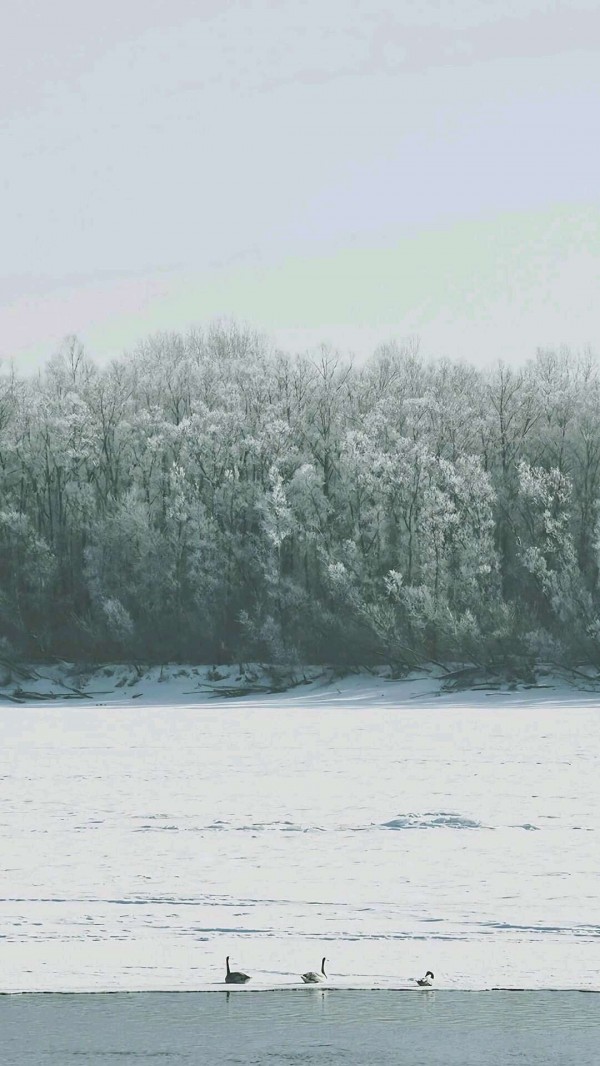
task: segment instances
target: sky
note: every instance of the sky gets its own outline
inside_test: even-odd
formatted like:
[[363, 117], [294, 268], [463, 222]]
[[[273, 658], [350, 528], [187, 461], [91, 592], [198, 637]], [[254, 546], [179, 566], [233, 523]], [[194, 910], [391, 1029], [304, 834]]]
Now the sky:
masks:
[[600, 8], [596, 0], [251, 0], [107, 0], [94, 5], [75, 0], [3, 0], [0, 17], [0, 358], [26, 370], [44, 363], [67, 334], [77, 333], [92, 356], [105, 361], [157, 330], [182, 330], [230, 317], [266, 333], [284, 349], [304, 351], [324, 342], [361, 360], [381, 342], [418, 335], [422, 351], [478, 363], [523, 362], [540, 346], [590, 346], [600, 354]]

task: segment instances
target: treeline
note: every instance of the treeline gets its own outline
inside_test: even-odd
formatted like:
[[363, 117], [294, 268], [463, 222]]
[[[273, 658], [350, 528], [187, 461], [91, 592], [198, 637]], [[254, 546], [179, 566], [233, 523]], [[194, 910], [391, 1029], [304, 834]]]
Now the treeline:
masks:
[[248, 331], [220, 326], [201, 333], [158, 335], [112, 365], [98, 369], [73, 337], [35, 379], [6, 372], [0, 379], [0, 635], [5, 655], [28, 659], [228, 661], [388, 663], [400, 671], [424, 660], [500, 663], [541, 660], [600, 663], [599, 516], [600, 484], [600, 373], [593, 356], [545, 350], [521, 370], [499, 365], [487, 372], [445, 360], [423, 360], [415, 343], [385, 345], [365, 365], [355, 366], [327, 350], [301, 357], [285, 356]]

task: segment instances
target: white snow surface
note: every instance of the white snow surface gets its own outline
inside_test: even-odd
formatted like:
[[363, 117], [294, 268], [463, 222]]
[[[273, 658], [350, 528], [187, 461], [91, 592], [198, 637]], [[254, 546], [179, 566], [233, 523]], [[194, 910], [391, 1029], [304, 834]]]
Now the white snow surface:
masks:
[[600, 723], [597, 694], [558, 687], [509, 693], [474, 692], [439, 697], [431, 678], [395, 683], [361, 677], [324, 685], [318, 681], [287, 694], [218, 701], [191, 694], [189, 676], [158, 683], [156, 675], [140, 685], [141, 695], [132, 703], [130, 689], [121, 688], [88, 702], [2, 706], [3, 740], [0, 797], [2, 991], [222, 990], [225, 958], [253, 977], [244, 990], [297, 986], [301, 972], [318, 968], [325, 954], [329, 987], [412, 987], [426, 969], [434, 970], [436, 987], [465, 990], [499, 987], [600, 989], [599, 837]]

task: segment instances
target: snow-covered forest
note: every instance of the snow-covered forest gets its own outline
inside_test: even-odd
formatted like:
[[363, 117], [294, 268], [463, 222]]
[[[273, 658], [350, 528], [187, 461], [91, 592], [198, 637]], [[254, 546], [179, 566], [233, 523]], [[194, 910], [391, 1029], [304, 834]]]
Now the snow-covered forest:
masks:
[[0, 631], [5, 653], [27, 659], [61, 657], [78, 660], [334, 662], [344, 664], [390, 664], [399, 672], [427, 659], [493, 664], [542, 660], [600, 663], [600, 374], [592, 355], [544, 349], [523, 369], [498, 366], [488, 372], [447, 361], [423, 359], [415, 342], [384, 345], [366, 364], [354, 365], [329, 350], [298, 357], [283, 355], [250, 331], [219, 324], [208, 331], [155, 336], [107, 367], [97, 368], [73, 337], [37, 377], [22, 377], [6, 370], [0, 380]]

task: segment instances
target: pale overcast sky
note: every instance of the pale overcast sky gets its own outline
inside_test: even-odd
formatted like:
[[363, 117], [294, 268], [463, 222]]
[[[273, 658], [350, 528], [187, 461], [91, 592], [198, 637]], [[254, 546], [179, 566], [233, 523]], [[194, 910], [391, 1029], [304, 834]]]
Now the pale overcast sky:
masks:
[[600, 7], [597, 0], [258, 0], [104, 0], [101, 5], [72, 0], [4, 0], [0, 13], [0, 355], [25, 369], [49, 357], [65, 334], [77, 332], [92, 355], [105, 359], [157, 329], [182, 329], [226, 315], [265, 331], [284, 347], [301, 350], [323, 341], [362, 357], [381, 340], [418, 333], [424, 351], [477, 361], [524, 360], [540, 345], [600, 346]]

